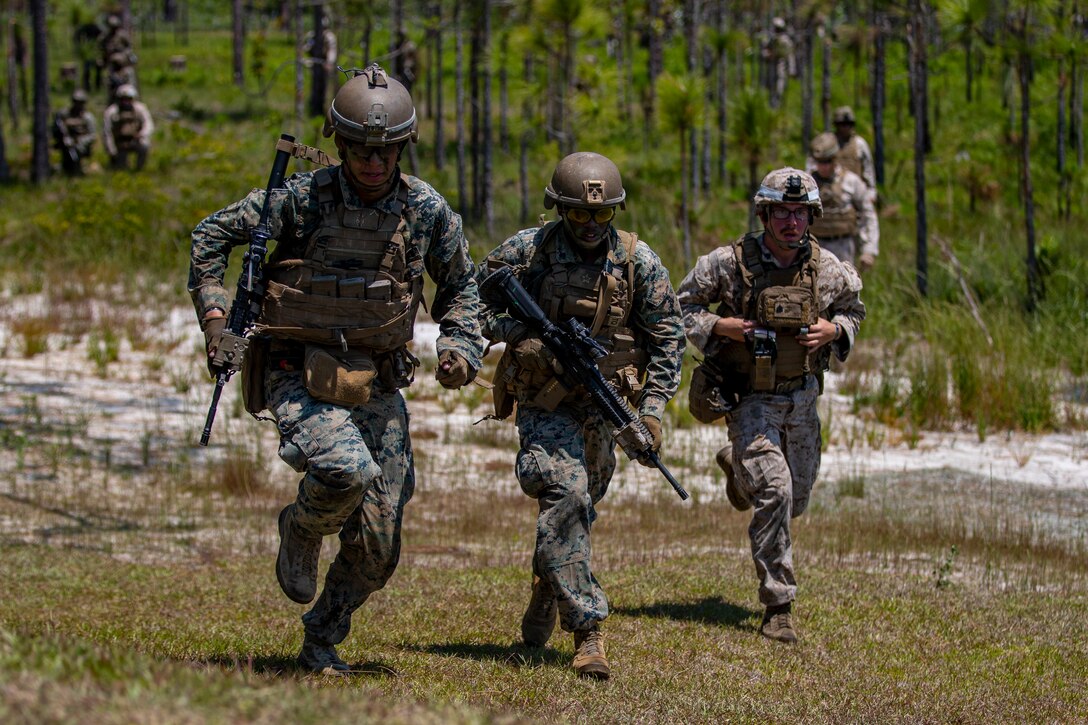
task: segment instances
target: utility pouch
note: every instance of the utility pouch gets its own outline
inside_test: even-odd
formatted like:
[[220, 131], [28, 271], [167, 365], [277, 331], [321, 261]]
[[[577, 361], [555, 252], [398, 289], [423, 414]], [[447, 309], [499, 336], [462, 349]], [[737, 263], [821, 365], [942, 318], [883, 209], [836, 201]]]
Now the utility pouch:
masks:
[[307, 345], [304, 360], [304, 382], [308, 391], [313, 397], [323, 401], [345, 406], [353, 406], [367, 403], [370, 398], [372, 385], [378, 370], [369, 354], [356, 351], [351, 351], [334, 355], [321, 346]]
[[689, 387], [688, 396], [690, 413], [701, 423], [712, 423], [722, 418], [735, 404], [735, 394], [727, 390], [723, 375], [716, 365], [705, 360], [694, 367]]
[[552, 378], [538, 393], [533, 400], [533, 404], [542, 409], [550, 412], [555, 410], [570, 391], [556, 378]]
[[509, 387], [517, 370], [513, 363], [513, 352], [509, 348], [503, 354], [497, 365], [494, 377], [492, 390], [494, 414], [497, 419], [503, 420], [507, 418], [513, 413], [515, 397]]
[[252, 415], [257, 415], [267, 407], [265, 384], [265, 374], [268, 364], [270, 345], [270, 340], [264, 337], [256, 336], [251, 338], [241, 368], [241, 387], [244, 409]]
[[751, 385], [752, 390], [758, 392], [770, 392], [774, 390], [776, 369], [777, 352], [776, 335], [774, 331], [761, 328], [756, 328], [752, 335], [752, 352]]
[[766, 288], [759, 293], [756, 309], [756, 320], [760, 326], [775, 329], [789, 328], [794, 329], [814, 325], [817, 321], [816, 305], [812, 290], [808, 287], [798, 286], [777, 286]]

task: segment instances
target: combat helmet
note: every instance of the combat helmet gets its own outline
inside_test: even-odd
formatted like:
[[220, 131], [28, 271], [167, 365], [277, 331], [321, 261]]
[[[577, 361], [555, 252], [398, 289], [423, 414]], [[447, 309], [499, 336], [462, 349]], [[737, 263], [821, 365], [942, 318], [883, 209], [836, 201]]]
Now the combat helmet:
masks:
[[115, 93], [115, 97], [118, 99], [136, 99], [138, 94], [135, 86], [129, 83], [125, 83], [118, 87]]
[[785, 167], [771, 172], [765, 176], [753, 199], [758, 214], [771, 205], [791, 203], [808, 205], [814, 217], [822, 216], [823, 211], [817, 183], [812, 176], [804, 171], [790, 167]]
[[399, 81], [390, 77], [380, 65], [374, 62], [345, 83], [336, 94], [328, 111], [323, 129], [323, 135], [327, 138], [335, 134], [352, 142], [375, 146], [386, 146], [416, 140], [418, 134], [416, 113], [410, 93]]
[[86, 91], [82, 88], [78, 88], [73, 91], [71, 98], [71, 103], [86, 103], [88, 100], [88, 95]]
[[576, 152], [565, 157], [557, 164], [550, 182], [545, 189], [544, 207], [550, 209], [557, 205], [580, 208], [595, 208], [615, 206], [625, 209], [626, 193], [622, 185], [621, 175], [615, 163], [603, 155], [592, 152]]
[[838, 140], [834, 133], [828, 132], [823, 132], [812, 139], [810, 146], [810, 153], [813, 159], [819, 162], [832, 161], [838, 152], [840, 148]]
[[850, 106], [841, 106], [836, 108], [833, 114], [833, 124], [856, 124], [855, 114]]

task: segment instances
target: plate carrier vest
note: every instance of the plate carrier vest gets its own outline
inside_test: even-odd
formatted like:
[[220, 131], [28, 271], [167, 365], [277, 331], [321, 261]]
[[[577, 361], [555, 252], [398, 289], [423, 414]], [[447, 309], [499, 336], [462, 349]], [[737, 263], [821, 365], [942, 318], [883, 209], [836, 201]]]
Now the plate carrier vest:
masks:
[[[643, 385], [648, 356], [644, 349], [637, 347], [633, 329], [628, 326], [634, 298], [634, 255], [637, 242], [637, 234], [616, 230], [626, 253], [626, 261], [621, 263], [611, 248], [603, 262], [575, 263], [558, 261], [556, 252], [561, 223], [553, 220], [538, 230], [534, 240], [537, 250], [529, 261], [524, 276], [527, 288], [552, 322], [559, 324], [573, 317], [584, 323], [596, 341], [610, 352], [595, 361], [603, 377], [615, 386], [618, 392], [634, 402]], [[505, 418], [511, 413], [513, 400], [508, 394], [513, 393], [519, 401], [530, 402], [547, 410], [554, 410], [561, 402], [577, 400], [584, 397], [578, 390], [567, 390], [551, 372], [522, 369], [517, 363], [511, 345], [507, 347], [495, 374], [496, 417]]]
[[862, 170], [859, 152], [858, 153], [857, 135], [855, 134], [844, 144], [840, 144], [840, 148], [835, 157], [835, 161], [843, 168], [852, 171], [864, 180], [862, 176]]
[[143, 126], [142, 117], [133, 109], [120, 109], [112, 128], [112, 133], [115, 145], [119, 149], [134, 149], [138, 144], [138, 138]]
[[388, 214], [372, 208], [348, 209], [344, 204], [338, 171], [333, 168], [313, 172], [322, 219], [300, 258], [288, 258], [284, 247], [277, 247], [265, 269], [268, 288], [257, 327], [262, 334], [281, 339], [334, 346], [376, 354], [401, 348], [412, 339], [416, 314], [423, 292], [423, 261], [417, 246], [410, 243], [404, 210], [410, 188], [402, 174], [393, 210]]
[[809, 231], [819, 239], [829, 239], [856, 235], [858, 226], [857, 221], [857, 211], [847, 198], [843, 186], [845, 175], [841, 166], [830, 181], [814, 176], [819, 188], [823, 211], [822, 216], [814, 218]]
[[[809, 374], [816, 374], [820, 379], [830, 363], [830, 345], [824, 345], [813, 353], [795, 339], [802, 326], [814, 325], [818, 319], [818, 265], [821, 248], [811, 243], [802, 248], [798, 261], [785, 269], [762, 261], [760, 238], [764, 232], [750, 232], [732, 246], [743, 286], [740, 303], [740, 316], [774, 332], [777, 352], [770, 390], [755, 390], [751, 383], [755, 363], [753, 342], [726, 341], [716, 355], [716, 361], [721, 370], [734, 383], [730, 387], [735, 391], [758, 392], [788, 392], [800, 388]], [[773, 308], [785, 309], [793, 319], [789, 325], [775, 325]], [[716, 310], [719, 315], [728, 314], [724, 303]]]

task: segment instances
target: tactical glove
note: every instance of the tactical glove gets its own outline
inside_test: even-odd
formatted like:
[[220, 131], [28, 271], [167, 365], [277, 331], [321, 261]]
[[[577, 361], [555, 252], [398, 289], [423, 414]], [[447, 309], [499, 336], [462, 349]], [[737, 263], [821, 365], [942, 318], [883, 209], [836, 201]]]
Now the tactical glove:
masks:
[[438, 364], [435, 371], [435, 378], [445, 389], [458, 389], [472, 380], [476, 372], [462, 356], [453, 350], [445, 350], [439, 356]]
[[202, 323], [202, 327], [205, 337], [208, 369], [210, 374], [214, 376], [220, 371], [212, 366], [212, 360], [221, 341], [224, 330], [228, 319], [224, 316], [205, 318]]
[[514, 349], [515, 357], [519, 365], [525, 369], [535, 371], [549, 371], [553, 369], [554, 356], [541, 339], [530, 337], [517, 343]]
[[[655, 453], [659, 452], [661, 445], [661, 423], [659, 419], [648, 415], [640, 416], [640, 422], [646, 429], [649, 434], [651, 441], [651, 450]], [[649, 467], [653, 467], [653, 463], [646, 457], [641, 457], [637, 460], [643, 465]]]

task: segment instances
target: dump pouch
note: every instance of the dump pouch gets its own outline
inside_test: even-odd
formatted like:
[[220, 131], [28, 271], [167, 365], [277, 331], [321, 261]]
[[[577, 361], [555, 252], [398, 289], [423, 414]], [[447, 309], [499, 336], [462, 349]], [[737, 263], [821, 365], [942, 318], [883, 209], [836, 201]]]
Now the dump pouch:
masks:
[[377, 374], [377, 369], [372, 359], [368, 354], [354, 350], [344, 353], [338, 351], [334, 354], [324, 347], [313, 345], [306, 345], [304, 362], [304, 383], [309, 393], [316, 399], [344, 406], [353, 406], [365, 404], [369, 401], [373, 382]]

